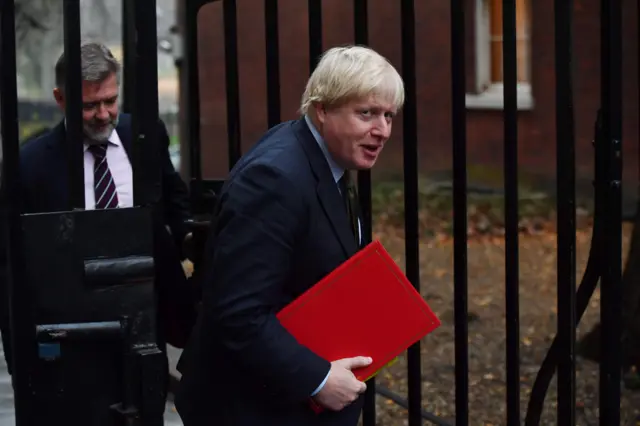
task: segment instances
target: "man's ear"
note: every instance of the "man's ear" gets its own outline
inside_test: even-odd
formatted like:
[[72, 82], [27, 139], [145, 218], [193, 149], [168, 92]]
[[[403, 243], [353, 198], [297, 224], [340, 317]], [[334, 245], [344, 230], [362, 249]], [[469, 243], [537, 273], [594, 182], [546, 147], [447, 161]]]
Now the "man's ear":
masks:
[[56, 102], [60, 109], [64, 112], [65, 110], [65, 106], [64, 95], [63, 91], [59, 88], [58, 89], [57, 87], [53, 89], [53, 95]]
[[315, 110], [318, 121], [323, 125], [326, 119], [327, 112], [324, 104], [318, 103], [314, 103], [313, 105], [313, 109]]

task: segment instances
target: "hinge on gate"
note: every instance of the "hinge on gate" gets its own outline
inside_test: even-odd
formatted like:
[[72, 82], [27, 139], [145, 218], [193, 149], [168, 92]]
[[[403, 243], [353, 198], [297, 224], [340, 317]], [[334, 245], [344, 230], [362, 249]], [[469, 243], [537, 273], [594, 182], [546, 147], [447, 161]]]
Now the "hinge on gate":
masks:
[[114, 412], [118, 418], [118, 424], [125, 426], [135, 426], [140, 425], [140, 413], [137, 407], [133, 406], [125, 406], [121, 403], [117, 403], [110, 407]]

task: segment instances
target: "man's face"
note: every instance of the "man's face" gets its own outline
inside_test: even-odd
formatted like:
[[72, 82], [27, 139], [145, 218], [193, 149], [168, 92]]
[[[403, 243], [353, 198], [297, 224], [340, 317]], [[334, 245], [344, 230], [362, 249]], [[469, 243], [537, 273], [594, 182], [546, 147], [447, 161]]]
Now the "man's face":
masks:
[[392, 120], [397, 111], [392, 103], [377, 97], [371, 97], [363, 100], [353, 101], [337, 107], [327, 108], [321, 105], [316, 107], [322, 135], [335, 161], [341, 166], [347, 169], [358, 170], [369, 169], [373, 167], [391, 133]]
[[[97, 141], [106, 141], [110, 136], [117, 125], [119, 111], [118, 102], [118, 85], [116, 75], [112, 74], [104, 80], [100, 82], [94, 82], [82, 81], [82, 108], [83, 128], [86, 136], [90, 139]], [[59, 106], [64, 112], [65, 106], [65, 101], [64, 94], [58, 89], [54, 89], [54, 95]]]

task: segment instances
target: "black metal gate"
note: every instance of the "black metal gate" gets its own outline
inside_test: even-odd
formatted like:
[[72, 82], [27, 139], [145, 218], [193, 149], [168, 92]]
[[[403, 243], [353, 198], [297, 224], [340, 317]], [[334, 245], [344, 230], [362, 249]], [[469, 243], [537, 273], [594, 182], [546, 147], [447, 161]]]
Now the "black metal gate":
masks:
[[[557, 142], [557, 225], [558, 231], [557, 262], [557, 333], [536, 380], [525, 417], [526, 426], [538, 425], [548, 385], [556, 371], [558, 376], [557, 424], [574, 425], [576, 405], [575, 382], [575, 329], [597, 284], [601, 283], [601, 318], [604, 331], [600, 377], [600, 426], [620, 425], [621, 333], [621, 139], [622, 133], [621, 0], [601, 0], [601, 103], [596, 128], [595, 146], [596, 154], [594, 179], [595, 215], [591, 250], [587, 269], [576, 295], [576, 260], [575, 149], [573, 100], [572, 37], [573, 1], [555, 0], [556, 134]], [[465, 82], [465, 0], [450, 0], [451, 21], [452, 129], [453, 150], [454, 262], [456, 414], [455, 425], [469, 425], [469, 407], [467, 297], [467, 174]], [[506, 364], [507, 376], [506, 425], [520, 425], [523, 417], [520, 409], [518, 211], [518, 190], [516, 36], [516, 0], [503, 0], [504, 150], [506, 269]], [[397, 0], [401, 12], [401, 33], [402, 71], [406, 89], [406, 103], [402, 113], [404, 168], [406, 274], [419, 289], [418, 195], [415, 0]], [[217, 0], [188, 0], [185, 5], [185, 69], [187, 84], [187, 133], [190, 146], [189, 165], [194, 212], [205, 215], [211, 211], [211, 203], [221, 182], [202, 178], [201, 159], [197, 16], [202, 6]], [[236, 0], [219, 0], [223, 6], [229, 168], [241, 156]], [[447, 425], [446, 421], [422, 410], [420, 342], [408, 350], [408, 399], [403, 398], [371, 381], [368, 385], [363, 421], [365, 426], [375, 425], [375, 394], [380, 395], [408, 408], [409, 426], [417, 426], [427, 420], [434, 424]], [[269, 127], [280, 121], [279, 26], [288, 24], [278, 21], [278, 0], [264, 0], [266, 37], [267, 100], [266, 106]], [[326, 46], [322, 46], [322, 0], [308, 0], [310, 69]], [[353, 0], [354, 18], [353, 43], [368, 44], [368, 0]], [[371, 240], [371, 178], [369, 172], [360, 172], [358, 178], [361, 201], [365, 214], [366, 234]]]
[[64, 28], [66, 123], [66, 155], [62, 169], [68, 174], [69, 200], [62, 212], [25, 211], [18, 131], [15, 18], [16, 6], [13, 0], [1, 0], [0, 5], [0, 98], [2, 141], [2, 240], [0, 247], [3, 292], [8, 290], [9, 301], [1, 294], [2, 312], [10, 305], [10, 327], [3, 328], [3, 341], [10, 330], [12, 361], [12, 382], [15, 394], [15, 416], [17, 425], [60, 423], [71, 425], [162, 425], [165, 403], [166, 358], [157, 345], [155, 321], [154, 267], [152, 223], [156, 202], [161, 199], [159, 174], [156, 11], [154, 0], [128, 3], [127, 27], [131, 30], [125, 42], [126, 57], [137, 59], [127, 63], [127, 101], [131, 103], [134, 147], [132, 151], [134, 207], [103, 210], [85, 210], [83, 156], [80, 0], [63, 0]]

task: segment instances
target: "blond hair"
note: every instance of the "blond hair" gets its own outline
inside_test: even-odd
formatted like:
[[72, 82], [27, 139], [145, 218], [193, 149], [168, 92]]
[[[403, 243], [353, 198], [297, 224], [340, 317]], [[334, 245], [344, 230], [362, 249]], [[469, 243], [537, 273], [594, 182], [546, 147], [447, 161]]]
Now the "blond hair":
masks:
[[370, 48], [362, 46], [333, 47], [323, 54], [317, 66], [308, 80], [301, 102], [300, 112], [305, 115], [313, 103], [320, 103], [329, 106], [337, 106], [353, 100], [365, 99], [370, 96], [378, 96], [394, 104], [396, 108], [400, 109], [404, 102], [404, 85], [400, 75], [388, 60]]

